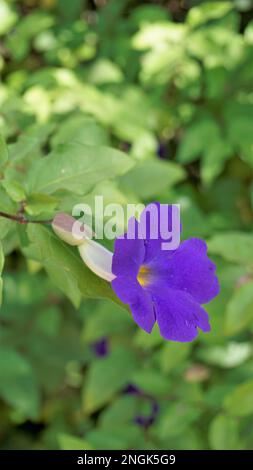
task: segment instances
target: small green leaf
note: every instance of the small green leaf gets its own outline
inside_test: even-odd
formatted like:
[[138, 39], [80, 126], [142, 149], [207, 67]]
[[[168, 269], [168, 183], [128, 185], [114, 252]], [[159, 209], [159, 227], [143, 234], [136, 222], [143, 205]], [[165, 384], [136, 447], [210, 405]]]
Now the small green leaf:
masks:
[[160, 420], [155, 429], [159, 436], [163, 439], [170, 439], [168, 438], [179, 436], [196, 421], [199, 417], [201, 412], [197, 407], [186, 403], [174, 402], [167, 406], [162, 415]]
[[124, 153], [109, 147], [95, 147], [77, 143], [73, 144], [62, 144], [52, 151], [51, 154], [32, 165], [28, 177], [28, 184], [30, 192], [42, 192], [47, 194], [51, 194], [58, 190], [67, 190], [80, 195], [87, 193], [94, 185], [100, 181], [120, 175], [129, 170], [133, 165], [132, 160]]
[[253, 321], [253, 282], [248, 282], [244, 284], [237, 288], [231, 299], [229, 301], [225, 313], [225, 323], [224, 327], [226, 335], [233, 335], [245, 329], [251, 325]]
[[253, 394], [253, 379], [243, 383], [237, 386], [230, 395], [227, 396], [224, 401], [224, 407], [228, 413], [229, 413], [233, 416], [245, 416], [249, 415], [253, 413], [253, 402], [252, 398]]
[[3, 281], [1, 276], [4, 265], [4, 255], [2, 245], [0, 241], [0, 307], [2, 303], [2, 295], [3, 285]]
[[32, 193], [27, 199], [25, 207], [25, 212], [30, 215], [35, 216], [39, 215], [43, 213], [52, 213], [57, 206], [58, 204], [58, 199], [54, 197], [41, 193], [42, 194]]
[[151, 395], [158, 396], [163, 396], [167, 394], [170, 388], [170, 382], [168, 378], [158, 371], [150, 369], [146, 371], [137, 370], [133, 377], [133, 383], [139, 387], [142, 391]]
[[185, 173], [182, 167], [172, 162], [165, 162], [153, 159], [151, 159], [143, 162], [136, 166], [120, 179], [120, 185], [126, 192], [130, 190], [141, 198], [143, 199], [156, 196], [166, 189], [185, 179]]
[[14, 180], [8, 179], [4, 180], [3, 179], [2, 185], [9, 197], [15, 202], [20, 202], [24, 200], [26, 196], [25, 191], [20, 182]]
[[92, 450], [92, 446], [91, 446], [84, 440], [78, 437], [63, 433], [58, 436], [59, 445], [61, 450]]
[[5, 140], [1, 134], [0, 135], [0, 166], [4, 165], [8, 160], [8, 151], [7, 146], [5, 142]]
[[0, 385], [0, 395], [3, 399], [17, 410], [32, 419], [37, 419], [40, 403], [40, 394], [37, 381], [29, 362], [20, 354], [14, 350], [8, 347], [0, 346], [0, 374], [1, 378]]
[[209, 438], [210, 444], [212, 449], [217, 450], [235, 450], [238, 445], [238, 424], [235, 418], [222, 414], [218, 414], [213, 420], [210, 425], [209, 430]]
[[110, 401], [116, 393], [123, 389], [130, 380], [135, 366], [135, 361], [133, 356], [130, 351], [122, 348], [118, 348], [112, 351], [108, 357], [102, 359], [98, 359], [93, 362], [88, 373], [84, 388], [83, 397], [83, 403], [84, 411], [89, 414], [94, 412]]
[[17, 20], [17, 15], [13, 7], [11, 7], [13, 6], [8, 4], [9, 2], [2, 0], [0, 0], [0, 15], [1, 19], [0, 26], [0, 35], [3, 35], [7, 33], [15, 23]]
[[108, 145], [108, 139], [106, 133], [101, 126], [98, 125], [94, 119], [88, 116], [82, 115], [78, 115], [76, 116], [72, 116], [64, 121], [57, 132], [53, 135], [52, 142], [52, 146], [56, 147], [60, 144], [71, 142], [86, 145], [92, 145], [96, 146], [101, 145]]
[[240, 263], [240, 264], [253, 265], [253, 237], [251, 234], [240, 232], [228, 232], [230, 233], [219, 234], [215, 235], [209, 240], [208, 245], [210, 252], [221, 256], [228, 261]]

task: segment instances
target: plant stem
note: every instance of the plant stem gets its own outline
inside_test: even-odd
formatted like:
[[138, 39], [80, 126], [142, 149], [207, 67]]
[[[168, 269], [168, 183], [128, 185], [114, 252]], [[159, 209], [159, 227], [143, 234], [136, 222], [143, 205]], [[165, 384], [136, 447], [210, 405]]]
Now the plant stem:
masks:
[[30, 220], [25, 217], [22, 213], [16, 215], [12, 214], [10, 214], [0, 211], [0, 217], [4, 217], [5, 218], [21, 224], [26, 224], [30, 223], [37, 224], [51, 224], [52, 222], [52, 220]]

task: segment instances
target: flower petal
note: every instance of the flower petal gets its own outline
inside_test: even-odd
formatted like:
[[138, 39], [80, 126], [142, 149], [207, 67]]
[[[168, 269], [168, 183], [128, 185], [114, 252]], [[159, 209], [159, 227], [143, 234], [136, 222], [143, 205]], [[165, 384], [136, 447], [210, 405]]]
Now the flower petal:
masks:
[[155, 322], [155, 315], [151, 297], [147, 292], [145, 292], [136, 279], [129, 277], [125, 277], [119, 276], [113, 280], [111, 284], [114, 291], [123, 303], [129, 304], [134, 319], [137, 324], [149, 334], [152, 330], [153, 326]]
[[130, 308], [134, 319], [137, 324], [144, 330], [148, 333], [151, 333], [155, 322], [156, 321], [155, 312], [151, 297], [148, 293], [141, 289], [138, 296], [134, 299], [136, 300], [130, 304]]
[[168, 263], [168, 283], [171, 288], [175, 288], [189, 293], [198, 303], [203, 304], [207, 303], [219, 293], [219, 285], [217, 277], [215, 275], [216, 265], [207, 257], [207, 247], [205, 242], [197, 238], [193, 238], [183, 242], [177, 250], [173, 254]]
[[115, 277], [112, 271], [112, 260], [113, 254], [102, 245], [93, 240], [84, 240], [82, 244], [78, 248], [80, 255], [84, 262], [95, 274], [104, 279], [108, 281], [112, 281]]
[[188, 342], [193, 340], [197, 336], [198, 332], [197, 328], [201, 328], [205, 332], [210, 331], [210, 326], [208, 320], [208, 316], [204, 309], [188, 294], [184, 292], [176, 290], [168, 289], [165, 295], [158, 294], [154, 301], [155, 303], [155, 310], [157, 322], [159, 326], [160, 332], [164, 339], [182, 342]]
[[[145, 263], [150, 263], [151, 261], [158, 260], [161, 256], [164, 257], [169, 258], [173, 252], [173, 250], [162, 250], [162, 243], [171, 240], [172, 224], [172, 217], [174, 222], [172, 206], [173, 205], [161, 204], [157, 202], [153, 202], [147, 206], [141, 214], [140, 219], [140, 228], [142, 236], [145, 240], [145, 247], [146, 251], [145, 256]], [[178, 216], [178, 221], [180, 224], [180, 220]]]
[[[112, 263], [112, 271], [116, 276], [121, 275], [135, 277], [137, 276], [140, 266], [142, 263], [144, 258], [145, 252], [144, 240], [136, 238], [136, 239], [127, 239], [127, 232], [125, 234], [117, 238], [114, 245], [114, 251]], [[138, 221], [133, 218], [129, 219], [129, 225], [134, 224], [137, 231], [138, 225]]]

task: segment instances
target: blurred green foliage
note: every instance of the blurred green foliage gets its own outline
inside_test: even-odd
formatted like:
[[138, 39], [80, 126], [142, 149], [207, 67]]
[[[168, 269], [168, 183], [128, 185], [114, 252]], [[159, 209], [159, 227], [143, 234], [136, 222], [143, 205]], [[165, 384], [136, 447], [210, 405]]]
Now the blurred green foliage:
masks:
[[253, 435], [253, 185], [253, 4], [251, 0], [211, 1], [185, 0], [155, 1], [113, 0], [0, 0], [0, 210], [12, 214], [23, 213], [34, 220], [48, 220], [59, 210], [70, 211], [75, 202], [94, 203], [95, 194], [102, 194], [107, 202], [176, 202], [181, 204], [184, 237], [197, 236], [207, 239], [210, 253], [217, 264], [222, 294], [208, 306], [213, 331], [191, 344], [166, 343], [155, 330], [150, 336], [137, 328], [128, 313], [117, 304], [109, 285], [94, 276], [83, 264], [76, 252], [57, 240], [47, 225], [23, 224], [0, 218], [0, 287], [3, 292], [3, 302], [0, 312], [0, 448], [42, 449], [142, 449], [252, 449]]

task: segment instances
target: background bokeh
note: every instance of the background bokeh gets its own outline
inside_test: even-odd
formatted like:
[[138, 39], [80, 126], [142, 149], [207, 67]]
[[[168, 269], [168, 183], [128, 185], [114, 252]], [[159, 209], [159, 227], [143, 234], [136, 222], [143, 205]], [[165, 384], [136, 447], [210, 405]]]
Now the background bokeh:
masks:
[[[109, 300], [112, 295], [109, 288], [99, 283], [65, 247], [52, 237], [50, 228], [33, 224], [22, 225], [0, 217], [0, 234], [5, 260], [3, 275], [3, 302], [0, 312], [0, 447], [6, 449], [253, 449], [253, 185], [253, 1], [247, 0], [206, 2], [195, 0], [147, 1], [125, 0], [0, 0], [0, 132], [8, 143], [8, 154], [2, 138], [0, 148], [0, 211], [16, 214], [20, 209], [33, 219], [50, 219], [57, 210], [71, 211], [74, 202], [93, 202], [95, 194], [102, 194], [107, 202], [176, 202], [181, 204], [184, 239], [195, 235], [208, 241], [210, 255], [217, 264], [222, 293], [207, 307], [211, 320], [211, 334], [200, 334], [195, 343], [183, 344], [163, 341], [156, 328], [150, 336], [136, 327], [128, 312]], [[37, 165], [52, 149], [56, 152], [70, 143], [90, 146], [80, 193], [75, 186], [47, 188], [53, 171]], [[113, 150], [101, 155], [101, 168], [94, 167], [93, 157], [104, 144], [124, 152], [122, 164]], [[73, 156], [70, 150], [64, 156], [70, 167]]]

